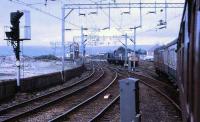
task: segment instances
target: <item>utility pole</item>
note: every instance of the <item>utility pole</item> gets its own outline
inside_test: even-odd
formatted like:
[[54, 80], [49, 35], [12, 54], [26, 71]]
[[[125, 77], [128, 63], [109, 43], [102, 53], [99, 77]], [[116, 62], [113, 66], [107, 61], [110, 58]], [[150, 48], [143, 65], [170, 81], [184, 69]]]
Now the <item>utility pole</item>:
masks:
[[82, 57], [82, 62], [84, 65], [84, 40], [83, 27], [81, 25], [81, 45]]
[[133, 46], [134, 54], [133, 67], [133, 71], [135, 71], [136, 65], [136, 32], [137, 28], [141, 28], [141, 26], [135, 26], [137, 27], [131, 28], [129, 29], [134, 29], [134, 39], [132, 40], [131, 38], [131, 42], [132, 41], [134, 45], [133, 44], [134, 48]]
[[66, 16], [65, 14], [65, 5], [63, 5], [61, 9], [62, 13], [61, 17], [62, 15], [61, 29], [62, 44], [62, 54], [63, 52], [62, 57], [62, 74], [63, 82], [65, 77], [64, 76], [64, 69], [65, 65], [64, 67], [65, 63], [65, 30], [68, 30], [66, 29], [65, 28], [65, 20], [70, 14], [73, 10], [72, 8], [69, 12], [69, 14], [68, 12]]
[[110, 21], [111, 17], [111, 13], [110, 6], [110, 1], [109, 4], [109, 30], [111, 25], [111, 19]]
[[75, 43], [76, 45], [75, 41], [75, 38], [73, 36], [73, 63], [76, 64], [75, 59], [75, 53], [76, 55], [75, 51], [77, 51], [75, 48]]
[[61, 8], [62, 14], [62, 23], [61, 27], [62, 37], [62, 54], [63, 52], [62, 57], [62, 78], [64, 82], [64, 72], [65, 58], [65, 11], [64, 7]]
[[165, 0], [165, 26], [167, 29], [167, 0]]
[[141, 26], [138, 26], [134, 27], [134, 43], [133, 41], [134, 45], [134, 56], [133, 67], [133, 71], [135, 71], [136, 65], [136, 32], [137, 28], [141, 28]]
[[134, 45], [134, 56], [133, 67], [133, 71], [135, 71], [135, 66], [136, 68], [135, 64], [136, 56], [136, 29], [138, 28], [134, 28], [134, 43], [133, 41]]
[[81, 44], [82, 58], [82, 62], [84, 65], [85, 59], [85, 43], [87, 40], [88, 39], [85, 40], [84, 37], [88, 35], [84, 35], [84, 31], [83, 33], [84, 30], [88, 30], [88, 28], [83, 28], [83, 26], [81, 26]]
[[127, 64], [128, 55], [127, 46], [127, 37], [128, 39], [127, 34], [125, 34], [125, 60], [124, 65], [126, 68]]
[[75, 65], [75, 42], [73, 42], [73, 62]]

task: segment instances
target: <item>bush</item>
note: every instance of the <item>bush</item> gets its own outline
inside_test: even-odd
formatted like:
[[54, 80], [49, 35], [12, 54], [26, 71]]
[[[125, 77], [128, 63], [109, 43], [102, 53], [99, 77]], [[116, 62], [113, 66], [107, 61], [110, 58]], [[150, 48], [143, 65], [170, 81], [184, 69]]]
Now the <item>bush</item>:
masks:
[[51, 55], [43, 55], [35, 57], [34, 58], [34, 59], [39, 60], [59, 60], [59, 58], [55, 56], [50, 54]]

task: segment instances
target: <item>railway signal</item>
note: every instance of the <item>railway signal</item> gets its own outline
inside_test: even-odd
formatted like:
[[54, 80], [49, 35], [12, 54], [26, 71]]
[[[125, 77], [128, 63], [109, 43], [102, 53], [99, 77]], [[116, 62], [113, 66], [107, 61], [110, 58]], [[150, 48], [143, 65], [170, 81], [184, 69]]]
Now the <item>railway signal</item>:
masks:
[[11, 31], [10, 32], [6, 32], [6, 34], [7, 38], [13, 41], [19, 41], [19, 23], [20, 23], [19, 19], [23, 16], [23, 12], [18, 11], [16, 12], [11, 12], [10, 16], [10, 20], [12, 27], [10, 27]]
[[23, 15], [23, 12], [18, 11], [16, 12], [11, 12], [10, 17], [10, 21], [12, 26], [10, 27], [11, 31], [9, 32], [5, 32], [7, 37], [6, 41], [7, 40], [10, 40], [10, 42], [13, 47], [16, 58], [16, 65], [18, 70], [17, 73], [17, 86], [20, 86], [20, 31], [19, 27], [20, 19]]
[[[10, 31], [7, 31], [5, 32], [7, 39], [3, 39], [6, 40], [8, 40], [9, 44], [10, 42], [12, 46], [16, 57], [17, 74], [17, 86], [20, 86], [20, 42], [24, 40], [30, 40], [30, 35], [29, 36], [28, 32], [30, 33], [29, 28], [30, 30], [30, 25], [26, 26], [28, 25], [25, 25], [25, 29], [26, 29], [25, 33], [25, 37], [24, 39], [20, 38], [20, 21], [21, 17], [25, 14], [24, 13], [26, 14], [25, 17], [29, 16], [29, 12], [28, 11], [20, 12], [22, 11], [18, 11], [16, 12], [11, 12], [10, 15], [10, 22], [11, 24]], [[26, 23], [30, 24], [31, 23], [27, 21], [28, 20], [30, 21], [30, 18], [26, 18], [26, 22], [24, 23], [28, 24]]]

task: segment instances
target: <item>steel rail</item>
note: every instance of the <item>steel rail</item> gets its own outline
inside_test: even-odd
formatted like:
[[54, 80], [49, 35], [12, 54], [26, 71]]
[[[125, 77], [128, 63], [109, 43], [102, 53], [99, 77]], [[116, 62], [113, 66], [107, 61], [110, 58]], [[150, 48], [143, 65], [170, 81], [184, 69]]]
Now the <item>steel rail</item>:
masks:
[[49, 105], [53, 104], [67, 97], [71, 96], [71, 95], [80, 91], [87, 88], [88, 87], [93, 84], [97, 81], [102, 78], [105, 73], [102, 69], [101, 67], [101, 69], [103, 73], [96, 79], [92, 82], [88, 84], [84, 87], [78, 89], [68, 94], [63, 95], [51, 101], [48, 101], [48, 102], [37, 107], [30, 110], [28, 110], [24, 112], [18, 114], [8, 118], [8, 119], [3, 120], [4, 122], [9, 121], [13, 121], [22, 117], [26, 115], [28, 115], [38, 110], [40, 110], [45, 107]]
[[151, 88], [155, 91], [163, 96], [170, 102], [181, 112], [182, 112], [181, 108], [180, 107], [174, 100], [169, 97], [164, 93], [157, 88], [156, 88], [153, 86], [142, 80], [139, 80], [139, 82], [140, 82], [147, 86]]
[[3, 115], [3, 113], [12, 109], [14, 109], [20, 106], [22, 106], [31, 102], [33, 102], [37, 100], [41, 99], [45, 97], [47, 97], [56, 93], [63, 91], [72, 87], [88, 79], [94, 75], [95, 71], [93, 69], [93, 71], [90, 75], [85, 78], [78, 81], [79, 82], [74, 83], [69, 86], [67, 86], [61, 89], [54, 91], [48, 93], [34, 98], [23, 102], [17, 104], [12, 106], [10, 106], [1, 110], [0, 111], [0, 118], [2, 113]]
[[142, 79], [145, 78], [149, 79], [155, 82], [158, 82], [163, 85], [168, 87], [173, 88], [173, 87], [168, 84], [158, 80], [151, 77], [149, 77], [145, 75], [139, 74], [135, 72], [130, 72], [130, 73], [135, 75]]
[[[120, 95], [119, 95], [113, 99], [108, 105], [104, 107], [105, 108], [101, 110], [103, 111], [101, 111], [95, 116], [91, 119], [90, 118], [89, 122], [96, 122], [101, 119], [108, 110], [115, 104], [116, 104], [116, 102], [120, 99]], [[118, 75], [119, 74], [124, 77], [123, 73], [120, 72], [115, 68], [109, 67], [107, 68], [112, 69], [116, 71], [117, 73], [118, 71]]]
[[90, 120], [88, 121], [91, 122], [95, 122], [101, 118], [102, 118], [102, 117], [105, 113], [107, 111], [120, 99], [120, 95], [119, 95], [113, 99], [107, 106], [94, 117]]
[[[152, 85], [151, 85], [143, 80], [140, 80], [138, 81], [149, 87], [158, 93], [162, 96], [166, 98], [171, 104], [172, 102], [172, 104], [178, 111], [182, 112], [181, 108], [180, 107], [176, 102], [163, 92], [157, 88]], [[136, 74], [139, 76], [146, 77], [144, 78], [154, 80], [153, 78], [148, 77], [144, 75]], [[115, 69], [117, 70], [122, 73], [122, 74], [126, 74], [122, 72], [121, 72], [123, 70], [122, 69], [116, 68]], [[130, 72], [128, 73], [135, 74], [137, 73]], [[158, 81], [159, 83], [163, 83], [160, 81], [156, 80], [154, 81]], [[120, 71], [118, 70], [121, 70], [121, 71]], [[165, 85], [164, 83], [163, 85]], [[167, 86], [169, 86], [168, 84]]]
[[47, 122], [58, 122], [62, 120], [68, 115], [72, 112], [79, 108], [79, 107], [83, 106], [97, 97], [102, 93], [108, 89], [116, 80], [118, 78], [118, 74], [119, 73], [115, 72], [115, 76], [111, 83], [102, 90], [96, 94], [92, 96], [86, 100], [75, 106], [62, 114], [53, 119]]

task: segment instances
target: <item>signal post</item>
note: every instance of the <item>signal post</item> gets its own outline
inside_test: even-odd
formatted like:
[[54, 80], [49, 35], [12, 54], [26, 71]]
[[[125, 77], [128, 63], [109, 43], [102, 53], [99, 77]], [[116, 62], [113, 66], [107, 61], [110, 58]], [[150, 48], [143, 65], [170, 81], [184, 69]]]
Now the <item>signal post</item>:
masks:
[[[31, 40], [28, 38], [21, 39], [20, 36], [20, 19], [24, 14], [24, 12], [18, 11], [16, 12], [11, 12], [10, 15], [10, 22], [11, 24], [10, 31], [5, 32], [7, 38], [3, 40], [8, 40], [8, 42], [12, 45], [14, 53], [15, 53], [16, 60], [17, 72], [17, 85], [19, 88], [20, 84], [20, 41], [27, 40]], [[27, 27], [31, 27], [29, 26], [24, 26]], [[29, 23], [30, 25], [30, 22]], [[30, 34], [30, 31], [29, 32]]]

